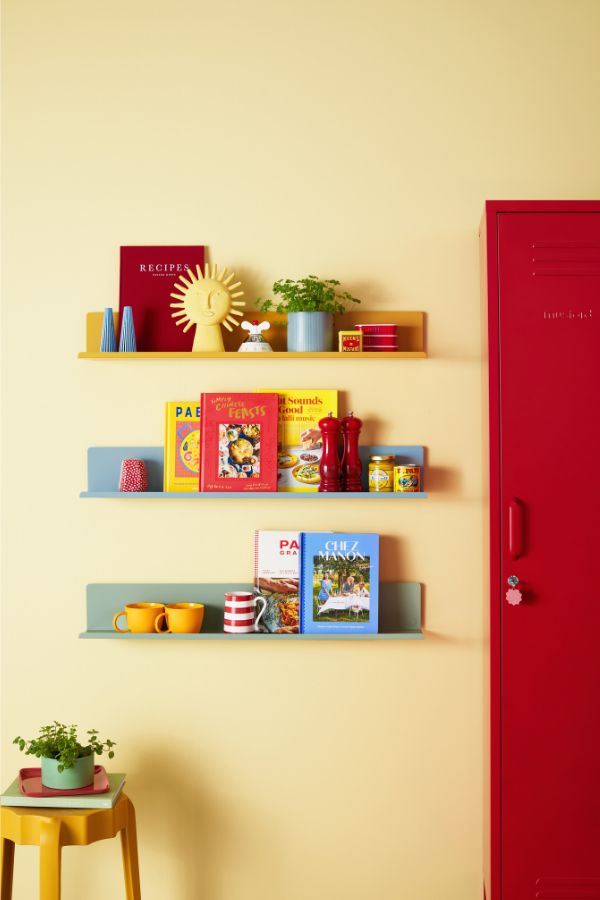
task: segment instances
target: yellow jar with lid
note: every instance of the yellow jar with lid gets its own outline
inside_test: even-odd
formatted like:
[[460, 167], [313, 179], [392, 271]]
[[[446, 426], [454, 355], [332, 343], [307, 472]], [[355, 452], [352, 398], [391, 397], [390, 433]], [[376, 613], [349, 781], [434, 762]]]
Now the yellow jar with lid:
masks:
[[395, 455], [371, 455], [369, 463], [368, 481], [370, 492], [393, 492]]

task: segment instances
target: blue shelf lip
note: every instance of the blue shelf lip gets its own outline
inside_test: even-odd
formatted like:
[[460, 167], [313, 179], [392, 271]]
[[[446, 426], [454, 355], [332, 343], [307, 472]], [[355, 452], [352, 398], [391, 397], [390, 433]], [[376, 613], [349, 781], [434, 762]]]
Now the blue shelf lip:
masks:
[[89, 499], [172, 499], [203, 499], [207, 500], [220, 498], [239, 499], [252, 497], [257, 499], [288, 498], [329, 498], [339, 499], [343, 498], [358, 499], [376, 498], [401, 499], [421, 499], [429, 497], [426, 492], [354, 492], [238, 492], [159, 492], [155, 491], [143, 492], [95, 491], [81, 491], [79, 497]]
[[419, 630], [394, 633], [360, 634], [297, 634], [281, 635], [262, 633], [233, 635], [222, 632], [212, 633], [177, 634], [127, 633], [119, 633], [112, 631], [91, 630], [80, 633], [79, 638], [84, 639], [148, 640], [168, 641], [173, 640], [231, 640], [235, 641], [244, 640], [248, 641], [267, 640], [274, 642], [282, 641], [325, 640], [424, 640], [424, 633]]

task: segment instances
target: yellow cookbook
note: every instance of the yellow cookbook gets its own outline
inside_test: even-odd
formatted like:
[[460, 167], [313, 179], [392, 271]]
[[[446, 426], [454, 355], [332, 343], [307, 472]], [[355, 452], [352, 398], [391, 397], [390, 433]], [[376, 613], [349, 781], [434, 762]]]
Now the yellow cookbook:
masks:
[[288, 389], [261, 391], [267, 393], [277, 393], [279, 397], [278, 438], [278, 491], [289, 492], [318, 491], [320, 479], [319, 470], [322, 448], [321, 432], [318, 425], [319, 421], [330, 413], [336, 417], [338, 408], [338, 390], [324, 390]]
[[196, 401], [174, 401], [166, 403], [166, 416], [164, 462], [164, 492], [199, 491], [200, 459], [200, 404]]

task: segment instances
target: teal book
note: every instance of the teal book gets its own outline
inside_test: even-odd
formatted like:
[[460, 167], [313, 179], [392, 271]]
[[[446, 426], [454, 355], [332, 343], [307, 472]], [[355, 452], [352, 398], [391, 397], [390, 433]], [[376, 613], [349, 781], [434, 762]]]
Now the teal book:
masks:
[[58, 795], [47, 797], [28, 797], [21, 792], [18, 776], [0, 797], [0, 806], [43, 808], [80, 809], [108, 809], [114, 806], [123, 788], [125, 781], [125, 774], [120, 773], [108, 774], [110, 785], [110, 790], [102, 794], [74, 795]]
[[342, 634], [365, 633], [376, 634], [378, 629], [379, 557], [379, 535], [362, 533], [305, 532], [300, 535], [300, 578], [301, 632], [307, 634]]

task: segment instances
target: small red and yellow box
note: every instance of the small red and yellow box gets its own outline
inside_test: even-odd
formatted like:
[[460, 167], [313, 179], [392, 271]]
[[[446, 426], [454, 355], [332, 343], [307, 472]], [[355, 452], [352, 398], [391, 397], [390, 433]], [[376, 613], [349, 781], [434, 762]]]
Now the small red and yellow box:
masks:
[[339, 352], [345, 353], [362, 352], [363, 340], [362, 332], [358, 330], [352, 330], [350, 331], [341, 331], [338, 333], [339, 347]]
[[396, 465], [394, 468], [394, 492], [421, 492], [421, 467], [416, 465]]

